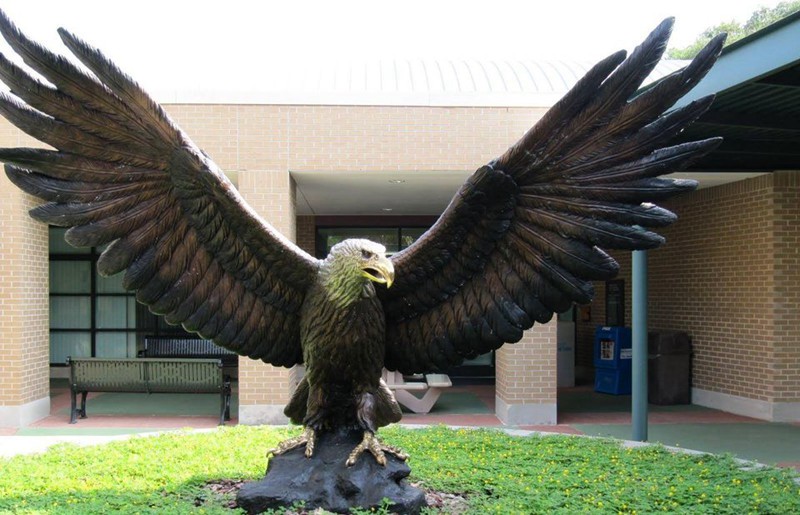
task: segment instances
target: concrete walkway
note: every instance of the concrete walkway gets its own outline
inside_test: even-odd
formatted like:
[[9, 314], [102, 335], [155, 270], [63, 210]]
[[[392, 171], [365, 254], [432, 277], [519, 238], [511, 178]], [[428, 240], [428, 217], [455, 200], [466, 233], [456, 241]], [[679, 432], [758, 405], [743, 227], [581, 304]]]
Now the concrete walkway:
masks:
[[0, 436], [0, 457], [9, 457], [19, 455], [35, 454], [44, 452], [53, 445], [67, 443], [81, 446], [105, 444], [112, 441], [130, 438], [131, 434], [122, 434], [120, 435], [69, 435], [47, 436]]
[[[82, 445], [100, 444], [129, 437], [133, 434], [152, 434], [175, 429], [212, 430], [218, 425], [218, 397], [197, 395], [100, 394], [90, 395], [87, 405], [89, 417], [69, 425], [69, 394], [64, 385], [57, 384], [51, 390], [51, 415], [27, 427], [19, 429], [0, 429], [0, 457], [40, 452], [57, 443], [67, 442]], [[650, 406], [649, 441], [681, 448], [716, 453], [729, 453], [743, 459], [800, 470], [800, 424], [770, 423], [696, 406]], [[587, 387], [559, 390], [559, 424], [510, 428], [528, 431], [610, 437], [626, 440], [631, 436], [629, 397], [598, 394]], [[476, 427], [504, 427], [494, 414], [494, 385], [454, 387], [443, 394], [430, 414], [405, 414], [402, 423], [409, 425], [442, 425]], [[227, 424], [236, 425], [236, 417]]]

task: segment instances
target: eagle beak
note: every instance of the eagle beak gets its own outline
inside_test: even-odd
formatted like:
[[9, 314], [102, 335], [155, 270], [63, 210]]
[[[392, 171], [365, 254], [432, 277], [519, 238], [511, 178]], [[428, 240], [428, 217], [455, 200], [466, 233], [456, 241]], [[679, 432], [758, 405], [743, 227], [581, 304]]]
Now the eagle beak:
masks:
[[362, 265], [362, 273], [364, 276], [372, 281], [383, 284], [388, 288], [392, 286], [394, 279], [394, 268], [392, 262], [384, 256], [380, 256], [366, 264]]

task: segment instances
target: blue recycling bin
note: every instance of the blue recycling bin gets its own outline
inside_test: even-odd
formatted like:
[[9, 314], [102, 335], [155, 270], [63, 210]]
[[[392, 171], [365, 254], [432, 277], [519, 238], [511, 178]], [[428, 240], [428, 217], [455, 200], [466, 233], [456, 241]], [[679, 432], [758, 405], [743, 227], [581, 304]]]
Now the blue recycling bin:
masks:
[[595, 334], [594, 355], [595, 377], [595, 392], [617, 395], [626, 395], [631, 393], [631, 364], [632, 360], [631, 329], [627, 327], [608, 327], [598, 326]]

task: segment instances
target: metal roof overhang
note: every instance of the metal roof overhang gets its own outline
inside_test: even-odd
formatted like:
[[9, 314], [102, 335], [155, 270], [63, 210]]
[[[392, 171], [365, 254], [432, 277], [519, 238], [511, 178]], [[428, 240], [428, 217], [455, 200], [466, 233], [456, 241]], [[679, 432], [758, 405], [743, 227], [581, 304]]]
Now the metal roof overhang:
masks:
[[800, 170], [800, 11], [725, 48], [719, 60], [704, 79], [688, 94], [676, 103], [678, 107], [709, 94], [717, 94], [709, 110], [693, 124], [674, 139], [673, 143], [722, 136], [724, 140], [720, 147], [693, 165], [688, 172], [769, 172], [777, 170]]

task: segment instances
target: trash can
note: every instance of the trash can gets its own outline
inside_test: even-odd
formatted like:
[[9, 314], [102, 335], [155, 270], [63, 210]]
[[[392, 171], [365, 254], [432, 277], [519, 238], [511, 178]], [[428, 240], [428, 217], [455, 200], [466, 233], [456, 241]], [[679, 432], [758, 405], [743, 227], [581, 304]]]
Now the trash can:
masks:
[[595, 392], [618, 395], [626, 395], [631, 393], [631, 329], [627, 327], [597, 327], [595, 335], [594, 355], [595, 375]]
[[658, 331], [648, 333], [648, 400], [649, 404], [665, 405], [690, 404], [691, 400], [690, 382], [691, 378], [691, 341], [687, 333], [678, 331]]

